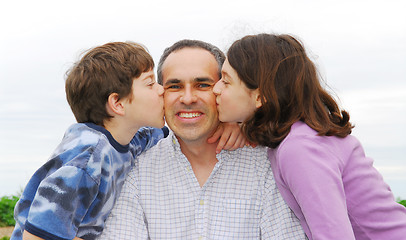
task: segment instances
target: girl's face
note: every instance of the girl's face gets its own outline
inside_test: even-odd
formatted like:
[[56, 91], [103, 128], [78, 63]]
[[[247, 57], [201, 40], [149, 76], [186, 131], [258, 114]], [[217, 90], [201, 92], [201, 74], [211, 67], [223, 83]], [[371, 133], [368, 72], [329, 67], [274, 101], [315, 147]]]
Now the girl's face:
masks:
[[227, 59], [226, 59], [223, 65], [222, 70], [222, 78], [216, 84], [213, 89], [213, 91], [216, 96], [217, 109], [219, 113], [219, 120], [223, 122], [243, 122], [254, 113], [255, 110], [262, 105], [259, 96], [259, 89], [253, 90], [247, 88], [245, 84], [240, 80], [236, 71], [232, 68]]

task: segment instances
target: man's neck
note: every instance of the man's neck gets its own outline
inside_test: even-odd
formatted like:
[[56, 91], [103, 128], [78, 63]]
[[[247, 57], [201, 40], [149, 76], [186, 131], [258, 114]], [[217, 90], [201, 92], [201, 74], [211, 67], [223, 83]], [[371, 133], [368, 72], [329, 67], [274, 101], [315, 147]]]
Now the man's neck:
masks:
[[178, 138], [182, 153], [186, 156], [186, 157], [190, 163], [201, 188], [209, 177], [214, 167], [218, 161], [216, 157], [216, 151], [217, 142], [212, 144], [207, 143], [207, 140], [191, 142], [185, 142]]

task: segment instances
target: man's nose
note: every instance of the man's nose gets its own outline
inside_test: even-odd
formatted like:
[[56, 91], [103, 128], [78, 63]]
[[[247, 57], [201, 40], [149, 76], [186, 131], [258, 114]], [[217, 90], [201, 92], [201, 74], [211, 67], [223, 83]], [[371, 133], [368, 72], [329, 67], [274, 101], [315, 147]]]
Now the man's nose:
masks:
[[191, 104], [197, 101], [197, 98], [195, 94], [195, 90], [194, 92], [192, 88], [191, 90], [191, 87], [186, 87], [181, 97], [180, 96], [180, 101], [184, 104]]

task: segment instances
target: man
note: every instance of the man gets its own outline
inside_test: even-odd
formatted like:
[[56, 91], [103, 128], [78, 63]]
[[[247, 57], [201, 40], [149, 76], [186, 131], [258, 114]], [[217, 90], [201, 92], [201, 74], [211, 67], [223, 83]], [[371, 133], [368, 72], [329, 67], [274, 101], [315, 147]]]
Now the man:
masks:
[[101, 239], [282, 239], [306, 239], [298, 221], [285, 203], [277, 190], [265, 149], [246, 147], [231, 151], [223, 151], [216, 155], [216, 143], [207, 143], [207, 139], [215, 130], [219, 123], [215, 99], [212, 89], [214, 85], [220, 78], [220, 69], [225, 57], [219, 49], [202, 41], [183, 40], [166, 49], [158, 66], [158, 82], [164, 86], [165, 91], [164, 95], [165, 117], [168, 125], [173, 132], [144, 154], [140, 156], [127, 178], [120, 196], [107, 222]]

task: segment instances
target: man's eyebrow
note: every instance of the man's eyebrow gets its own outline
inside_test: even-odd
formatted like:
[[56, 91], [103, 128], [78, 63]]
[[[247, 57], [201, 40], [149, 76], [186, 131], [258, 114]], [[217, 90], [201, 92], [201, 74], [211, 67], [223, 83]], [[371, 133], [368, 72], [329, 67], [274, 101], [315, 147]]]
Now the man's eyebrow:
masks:
[[167, 80], [164, 85], [167, 86], [165, 85], [177, 84], [181, 82], [179, 79], [169, 79], [171, 80]]
[[215, 81], [213, 79], [209, 78], [202, 77], [198, 77], [193, 80], [196, 82], [206, 82], [215, 83]]

